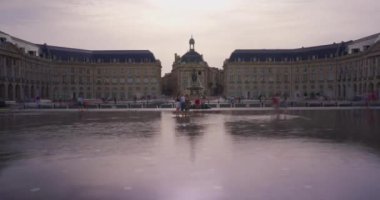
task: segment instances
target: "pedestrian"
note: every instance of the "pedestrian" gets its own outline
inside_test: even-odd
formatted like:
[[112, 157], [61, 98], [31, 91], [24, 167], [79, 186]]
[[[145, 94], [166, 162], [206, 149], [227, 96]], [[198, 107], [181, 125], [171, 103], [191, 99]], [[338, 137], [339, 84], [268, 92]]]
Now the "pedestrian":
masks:
[[175, 101], [176, 111], [177, 116], [178, 115], [181, 107], [180, 98], [181, 97], [177, 96]]
[[274, 107], [275, 113], [277, 117], [277, 119], [279, 119], [280, 109], [279, 111], [279, 106], [280, 100], [277, 94], [273, 96], [272, 99], [272, 106]]
[[186, 99], [184, 95], [183, 94], [180, 98], [180, 103], [182, 113], [184, 110], [185, 112], [186, 103]]
[[260, 93], [259, 98], [260, 107], [263, 107], [263, 97]]
[[279, 97], [276, 95], [272, 97], [272, 106], [277, 109], [278, 109], [279, 105]]
[[185, 102], [185, 109], [186, 113], [190, 110], [191, 104], [191, 103], [190, 99], [188, 95], [186, 95]]

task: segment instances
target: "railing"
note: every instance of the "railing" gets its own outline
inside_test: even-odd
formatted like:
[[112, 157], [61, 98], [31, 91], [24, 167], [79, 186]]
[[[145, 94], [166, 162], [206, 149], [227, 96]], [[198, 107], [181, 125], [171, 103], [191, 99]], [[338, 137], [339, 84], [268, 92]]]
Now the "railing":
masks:
[[[12, 105], [15, 107], [25, 109], [78, 109], [82, 108], [87, 109], [175, 109], [175, 101], [168, 101], [166, 102], [139, 102], [113, 103], [85, 104], [82, 106], [76, 103], [59, 103], [55, 102], [49, 103], [18, 103], [18, 106]], [[311, 101], [282, 101], [279, 106], [282, 107], [364, 107], [368, 106], [375, 107], [380, 107], [380, 101], [364, 102], [366, 101], [337, 101], [333, 100], [329, 101], [322, 101], [314, 100], [316, 101], [309, 100]], [[219, 102], [203, 102], [209, 108], [269, 108], [273, 107], [272, 100], [266, 100], [261, 102], [257, 100], [248, 100], [250, 101], [232, 102], [227, 101]]]

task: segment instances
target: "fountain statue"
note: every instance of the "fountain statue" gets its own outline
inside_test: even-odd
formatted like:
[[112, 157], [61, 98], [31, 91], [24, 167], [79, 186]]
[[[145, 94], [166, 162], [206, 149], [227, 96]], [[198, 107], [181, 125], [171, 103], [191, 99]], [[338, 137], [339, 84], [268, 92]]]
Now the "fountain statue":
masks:
[[201, 71], [198, 72], [194, 69], [191, 75], [191, 83], [190, 87], [186, 88], [190, 91], [190, 95], [193, 96], [198, 96], [196, 97], [203, 95], [203, 89], [204, 89], [202, 85], [201, 81], [198, 76], [199, 75], [201, 75]]

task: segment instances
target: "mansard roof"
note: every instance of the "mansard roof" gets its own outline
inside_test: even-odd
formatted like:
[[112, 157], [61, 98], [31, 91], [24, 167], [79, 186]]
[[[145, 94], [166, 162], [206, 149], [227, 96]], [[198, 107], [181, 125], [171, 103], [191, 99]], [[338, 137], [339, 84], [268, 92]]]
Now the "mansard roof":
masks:
[[152, 52], [148, 50], [88, 50], [71, 48], [52, 46], [44, 44], [45, 45], [39, 45], [42, 53], [44, 57], [65, 61], [73, 61], [71, 60], [80, 61], [90, 61], [99, 62], [97, 61], [106, 62], [132, 62], [136, 63], [151, 62], [155, 62], [156, 60]]
[[328, 58], [340, 56], [345, 55], [348, 42], [341, 42], [343, 43], [335, 44], [337, 43], [326, 45], [294, 49], [238, 49], [233, 52], [232, 53], [229, 59], [230, 62], [241, 62], [264, 61], [268, 61], [269, 59], [272, 61], [285, 61], [308, 60], [313, 58], [318, 59]]
[[[361, 38], [353, 41], [354, 42], [359, 42], [368, 40], [373, 39], [375, 40], [380, 38], [380, 33], [377, 33], [375, 34]], [[376, 42], [379, 40], [375, 41]]]

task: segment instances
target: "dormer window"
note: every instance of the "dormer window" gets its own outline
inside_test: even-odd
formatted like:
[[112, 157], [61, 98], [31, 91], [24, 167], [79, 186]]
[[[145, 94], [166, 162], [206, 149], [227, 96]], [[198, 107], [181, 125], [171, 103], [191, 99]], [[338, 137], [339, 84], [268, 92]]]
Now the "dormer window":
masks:
[[354, 48], [353, 50], [352, 48], [352, 53], [359, 53], [360, 51], [360, 49], [358, 48]]
[[28, 51], [28, 54], [32, 56], [35, 56], [36, 54], [36, 52], [34, 51]]

